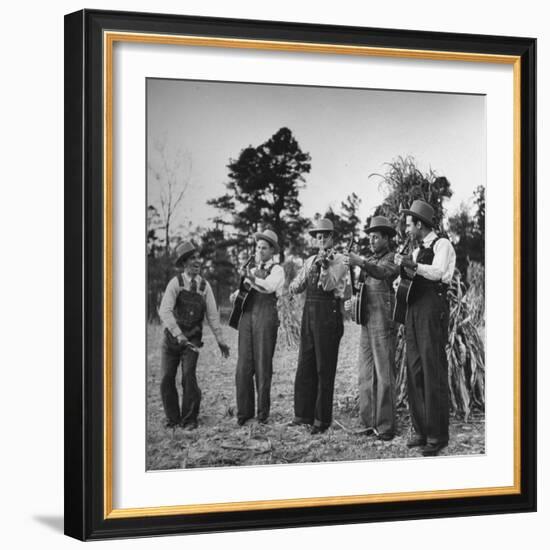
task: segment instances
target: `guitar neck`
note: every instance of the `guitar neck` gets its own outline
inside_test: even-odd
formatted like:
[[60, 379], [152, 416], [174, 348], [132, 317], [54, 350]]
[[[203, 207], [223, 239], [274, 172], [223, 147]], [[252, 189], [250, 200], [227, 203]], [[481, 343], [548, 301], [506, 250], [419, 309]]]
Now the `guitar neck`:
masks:
[[[349, 267], [350, 277], [351, 288], [352, 290], [352, 295], [356, 295], [355, 278], [355, 274], [353, 268], [353, 267], [350, 263]], [[354, 242], [354, 238], [352, 237], [347, 249], [348, 253], [351, 252]]]
[[[244, 284], [246, 277], [245, 275], [242, 275], [240, 280], [239, 287], [240, 290], [243, 291], [247, 290], [244, 286]], [[243, 266], [243, 270], [247, 269], [252, 262], [254, 258], [250, 257]]]
[[401, 255], [408, 253], [410, 245], [412, 241], [412, 240], [411, 236], [408, 236], [401, 247], [399, 253]]

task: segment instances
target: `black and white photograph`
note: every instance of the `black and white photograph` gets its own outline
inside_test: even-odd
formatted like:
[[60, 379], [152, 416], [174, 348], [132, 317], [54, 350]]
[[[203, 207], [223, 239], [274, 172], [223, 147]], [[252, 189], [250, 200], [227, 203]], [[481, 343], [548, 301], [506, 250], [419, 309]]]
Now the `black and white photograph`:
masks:
[[249, 466], [480, 455], [485, 454], [485, 262], [486, 98], [482, 95], [370, 89], [148, 78], [146, 84], [146, 187], [147, 323], [146, 470]]

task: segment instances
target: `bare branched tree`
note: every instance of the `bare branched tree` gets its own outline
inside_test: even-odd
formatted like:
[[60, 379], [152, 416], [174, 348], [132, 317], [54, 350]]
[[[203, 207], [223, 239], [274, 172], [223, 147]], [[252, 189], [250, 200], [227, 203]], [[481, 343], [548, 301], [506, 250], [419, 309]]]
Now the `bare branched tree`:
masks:
[[174, 153], [169, 152], [166, 138], [154, 140], [152, 146], [153, 154], [149, 157], [148, 168], [152, 178], [159, 184], [159, 212], [163, 225], [165, 237], [165, 255], [169, 257], [171, 239], [170, 230], [174, 216], [180, 206], [191, 181], [192, 161], [189, 153], [178, 148]]

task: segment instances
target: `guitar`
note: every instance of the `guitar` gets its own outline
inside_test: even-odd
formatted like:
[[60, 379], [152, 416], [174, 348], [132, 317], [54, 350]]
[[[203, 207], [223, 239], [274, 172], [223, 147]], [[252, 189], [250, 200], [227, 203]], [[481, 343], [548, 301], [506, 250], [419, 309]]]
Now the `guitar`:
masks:
[[[395, 305], [393, 315], [393, 320], [398, 323], [405, 324], [408, 305], [413, 285], [413, 281], [406, 273], [405, 269], [401, 268], [401, 280], [396, 292]], [[401, 255], [408, 251], [411, 241], [411, 237], [409, 236], [404, 243], [398, 253]]]
[[[367, 302], [367, 294], [365, 282], [355, 283], [355, 275], [353, 270], [353, 266], [350, 265], [350, 276], [352, 292], [351, 301], [351, 317], [353, 322], [360, 325], [365, 325], [367, 316], [366, 314]], [[348, 254], [351, 250], [355, 240], [352, 238], [348, 247]]]
[[[235, 299], [229, 319], [229, 326], [237, 330], [238, 330], [239, 325], [251, 287], [245, 284], [245, 276], [242, 276], [240, 281], [238, 294]], [[243, 267], [244, 271], [250, 264], [254, 258], [252, 255], [247, 261]]]

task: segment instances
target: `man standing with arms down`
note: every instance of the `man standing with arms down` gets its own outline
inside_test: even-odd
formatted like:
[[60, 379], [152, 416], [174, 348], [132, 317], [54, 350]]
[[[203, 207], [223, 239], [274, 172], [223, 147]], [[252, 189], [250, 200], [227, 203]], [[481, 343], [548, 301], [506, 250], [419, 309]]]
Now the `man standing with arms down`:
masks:
[[312, 425], [311, 434], [323, 433], [330, 426], [332, 419], [334, 385], [340, 340], [343, 334], [342, 303], [346, 282], [347, 267], [344, 262], [344, 256], [332, 251], [334, 230], [332, 222], [328, 219], [320, 219], [309, 232], [319, 247], [319, 252], [306, 260], [302, 268], [290, 285], [289, 290], [293, 294], [307, 291], [302, 320], [298, 364], [295, 381], [295, 417], [291, 424], [298, 425]]
[[[197, 383], [196, 372], [199, 349], [202, 345], [202, 326], [205, 315], [224, 358], [229, 356], [229, 348], [223, 339], [219, 316], [212, 290], [208, 282], [199, 275], [202, 263], [199, 251], [191, 242], [181, 242], [176, 249], [176, 267], [184, 267], [182, 271], [168, 283], [159, 308], [159, 316], [164, 327], [161, 355], [162, 378], [161, 383], [161, 395], [166, 418], [166, 427], [181, 426], [188, 429], [197, 429], [197, 421], [202, 393]], [[180, 409], [175, 381], [178, 367], [181, 361], [182, 369], [182, 401]]]
[[396, 232], [388, 219], [383, 216], [374, 216], [366, 232], [370, 238], [370, 245], [374, 255], [366, 259], [350, 251], [348, 263], [352, 266], [360, 266], [365, 273], [366, 309], [366, 323], [361, 328], [358, 366], [359, 378], [359, 401], [361, 418], [366, 427], [378, 435], [379, 440], [390, 441], [395, 436], [395, 326], [393, 321], [394, 295], [392, 284], [399, 273], [399, 269], [394, 262], [394, 254], [390, 249], [390, 242]]
[[[254, 417], [255, 401], [255, 383], [257, 395], [257, 420], [263, 424], [267, 423], [270, 411], [270, 393], [272, 374], [272, 361], [276, 343], [279, 323], [277, 309], [277, 300], [283, 289], [285, 276], [283, 268], [272, 260], [274, 255], [279, 252], [278, 236], [272, 231], [266, 230], [255, 234], [257, 266], [244, 272], [246, 282], [250, 287], [244, 310], [239, 322], [238, 360], [236, 372], [237, 422], [241, 426], [249, 419]], [[236, 293], [231, 298], [235, 299]]]
[[422, 455], [435, 456], [448, 445], [449, 433], [448, 363], [446, 353], [449, 313], [446, 293], [453, 276], [456, 260], [454, 248], [448, 239], [438, 236], [434, 231], [434, 209], [424, 200], [415, 200], [410, 209], [401, 211], [406, 215], [406, 231], [419, 245], [410, 256], [395, 255], [395, 263], [404, 267], [414, 277], [409, 300], [406, 319], [407, 387], [410, 411], [414, 434], [407, 444], [409, 447], [422, 446]]

